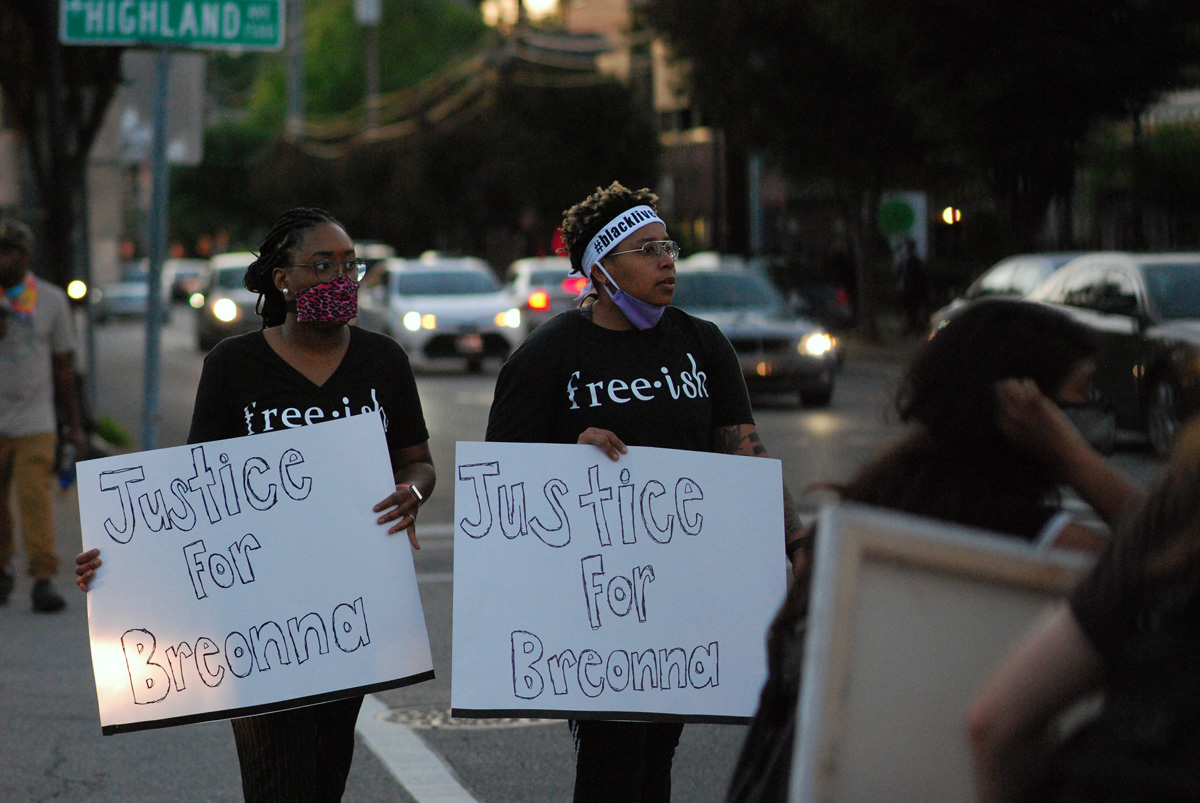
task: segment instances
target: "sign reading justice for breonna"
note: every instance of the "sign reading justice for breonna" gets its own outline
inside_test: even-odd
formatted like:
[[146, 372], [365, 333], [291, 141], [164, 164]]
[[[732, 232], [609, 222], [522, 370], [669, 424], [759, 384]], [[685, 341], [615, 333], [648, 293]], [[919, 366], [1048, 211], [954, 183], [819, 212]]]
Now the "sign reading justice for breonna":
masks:
[[84, 549], [100, 547], [102, 562], [88, 593], [89, 630], [102, 729], [106, 734], [280, 710], [413, 683], [434, 677], [428, 641], [408, 538], [402, 533], [390, 537], [371, 508], [395, 490], [380, 415], [364, 414], [293, 429], [87, 461], [77, 466]]
[[455, 494], [452, 714], [464, 717], [524, 716], [724, 722], [741, 721], [753, 715], [766, 674], [764, 636], [786, 590], [781, 467], [777, 460], [633, 446], [615, 463], [592, 445], [457, 443]]

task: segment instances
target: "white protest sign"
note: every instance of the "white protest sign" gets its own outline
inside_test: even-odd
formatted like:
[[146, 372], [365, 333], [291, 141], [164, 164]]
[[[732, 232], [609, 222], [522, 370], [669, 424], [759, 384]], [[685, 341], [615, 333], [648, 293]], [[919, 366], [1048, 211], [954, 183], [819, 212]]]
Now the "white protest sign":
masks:
[[954, 803], [976, 799], [965, 727], [968, 708], [984, 679], [1038, 619], [1072, 588], [1093, 557], [1064, 550], [1041, 551], [1014, 537], [861, 505], [845, 504], [824, 508], [819, 521], [788, 802], [907, 800]]
[[381, 420], [375, 415], [356, 415], [346, 419], [251, 436], [80, 462], [78, 469], [79, 499], [84, 549], [101, 548], [102, 564], [88, 594], [89, 631], [102, 728], [106, 734], [279, 710], [413, 683], [433, 677], [431, 655], [407, 536], [389, 536], [371, 508], [395, 490]]
[[765, 633], [786, 589], [781, 468], [778, 460], [634, 447], [614, 463], [593, 446], [461, 442], [456, 445], [452, 708], [454, 716], [528, 716], [726, 722], [752, 717], [765, 676]]

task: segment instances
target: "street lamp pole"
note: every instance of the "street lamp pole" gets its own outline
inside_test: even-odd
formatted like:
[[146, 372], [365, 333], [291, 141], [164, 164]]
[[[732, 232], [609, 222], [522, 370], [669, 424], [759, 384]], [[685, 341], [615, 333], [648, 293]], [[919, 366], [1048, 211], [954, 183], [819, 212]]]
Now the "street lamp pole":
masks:
[[357, 22], [363, 27], [366, 82], [366, 126], [369, 131], [377, 130], [379, 123], [379, 100], [380, 84], [378, 42], [378, 32], [382, 11], [382, 0], [355, 0], [355, 14]]
[[287, 13], [284, 18], [287, 29], [286, 43], [288, 68], [287, 73], [287, 116], [286, 129], [289, 136], [294, 140], [300, 139], [304, 132], [304, 51], [303, 0], [287, 0]]

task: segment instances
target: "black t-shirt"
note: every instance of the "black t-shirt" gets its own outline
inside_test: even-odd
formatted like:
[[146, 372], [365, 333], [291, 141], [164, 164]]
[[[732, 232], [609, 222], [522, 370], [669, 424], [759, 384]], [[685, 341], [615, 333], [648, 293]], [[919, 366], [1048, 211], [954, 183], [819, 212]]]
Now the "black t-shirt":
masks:
[[1047, 775], [1045, 800], [1146, 801], [1192, 801], [1200, 799], [1200, 564], [1195, 551], [1153, 541], [1195, 538], [1194, 533], [1186, 530], [1147, 537], [1145, 533], [1121, 531], [1072, 595], [1070, 603], [1073, 616], [1102, 659], [1104, 704], [1096, 717], [1079, 730], [1056, 752]]
[[573, 444], [588, 426], [610, 430], [628, 445], [709, 451], [712, 428], [754, 422], [737, 357], [730, 343], [715, 325], [672, 307], [667, 307], [660, 322], [648, 330], [611, 330], [592, 323], [588, 309], [566, 311], [536, 329], [510, 357], [498, 377], [486, 433], [487, 441]]
[[411, 366], [401, 346], [389, 337], [352, 326], [349, 345], [341, 363], [325, 383], [319, 387], [285, 361], [269, 346], [261, 330], [224, 340], [206, 356], [196, 396], [188, 443], [198, 443], [307, 425], [358, 414], [377, 413], [382, 415], [389, 452], [422, 443], [429, 438]]

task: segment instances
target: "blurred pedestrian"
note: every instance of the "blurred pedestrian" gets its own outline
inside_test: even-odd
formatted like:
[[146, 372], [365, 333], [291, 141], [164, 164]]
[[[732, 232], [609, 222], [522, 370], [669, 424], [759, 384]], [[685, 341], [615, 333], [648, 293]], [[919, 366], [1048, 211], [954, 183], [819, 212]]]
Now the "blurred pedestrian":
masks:
[[[592, 444], [616, 461], [630, 445], [769, 457], [758, 435], [735, 351], [717, 327], [671, 306], [675, 285], [675, 261], [680, 251], [656, 211], [657, 196], [648, 189], [632, 191], [615, 182], [564, 212], [563, 235], [573, 269], [591, 280], [583, 304], [540, 325], [511, 356], [498, 377], [486, 435], [488, 441], [533, 443]], [[667, 803], [670, 799], [672, 759], [684, 725], [678, 722], [617, 722], [582, 719], [569, 721], [576, 748], [575, 803]], [[801, 570], [803, 529], [785, 488], [785, 555]], [[671, 377], [685, 372], [698, 379], [688, 393]], [[595, 387], [612, 387], [613, 393], [591, 394], [586, 404], [582, 397]], [[632, 391], [618, 399], [617, 384]]]
[[[1086, 330], [1054, 308], [1025, 301], [988, 299], [965, 308], [918, 350], [901, 381], [893, 406], [901, 420], [917, 428], [862, 469], [846, 485], [826, 485], [842, 499], [1010, 535], [1025, 541], [1092, 551], [1104, 549], [1107, 534], [1077, 522], [1061, 509], [1058, 488], [1066, 484], [1112, 528], [1139, 495], [1129, 478], [1106, 462], [1071, 420], [1076, 419], [1091, 427], [1101, 404], [1092, 388], [1096, 345]], [[782, 801], [787, 795], [809, 596], [807, 583], [795, 583], [771, 627], [767, 644], [769, 675], [728, 794], [729, 802]]]
[[[271, 229], [242, 281], [247, 289], [259, 293], [263, 330], [223, 340], [207, 355], [197, 391], [188, 443], [198, 443], [255, 434], [283, 426], [302, 426], [272, 412], [288, 408], [306, 410], [304, 421], [336, 420], [344, 409], [376, 411], [382, 416], [396, 490], [372, 508], [390, 535], [406, 529], [413, 548], [419, 548], [415, 526], [419, 506], [432, 494], [436, 478], [415, 379], [403, 349], [389, 337], [350, 325], [357, 314], [357, 289], [366, 269], [343, 226], [321, 209], [298, 208], [285, 213]], [[359, 695], [330, 702], [232, 720], [246, 802], [259, 803], [286, 801], [321, 803], [340, 800], [351, 765], [356, 720], [364, 697]], [[76, 556], [78, 583], [84, 591], [101, 563], [97, 549]]]
[[18, 220], [0, 220], [0, 339], [0, 471], [0, 604], [6, 604], [16, 583], [10, 565], [14, 552], [14, 521], [9, 499], [15, 497], [29, 573], [33, 580], [32, 607], [35, 612], [50, 613], [62, 610], [66, 603], [50, 582], [60, 562], [56, 553], [52, 499], [58, 438], [62, 435], [81, 456], [88, 446], [80, 418], [74, 362], [75, 334], [66, 292], [29, 271], [33, 240], [32, 230]]
[[[1169, 463], [1153, 485], [1147, 498], [1120, 528], [1106, 552], [1073, 593], [1068, 604], [1057, 609], [999, 667], [985, 683], [969, 712], [967, 729], [974, 762], [978, 800], [984, 803], [1031, 800], [1059, 803], [1126, 803], [1130, 801], [1200, 801], [1200, 582], [1200, 424], [1181, 431]], [[1101, 691], [1101, 710], [1063, 740], [1055, 728], [1057, 717], [1078, 701]]]
[[930, 296], [930, 288], [924, 262], [918, 254], [915, 242], [910, 238], [906, 238], [900, 248], [897, 265], [897, 279], [898, 297], [902, 313], [904, 331], [909, 334], [924, 334], [928, 329], [928, 311]]

